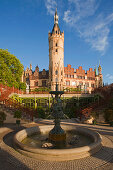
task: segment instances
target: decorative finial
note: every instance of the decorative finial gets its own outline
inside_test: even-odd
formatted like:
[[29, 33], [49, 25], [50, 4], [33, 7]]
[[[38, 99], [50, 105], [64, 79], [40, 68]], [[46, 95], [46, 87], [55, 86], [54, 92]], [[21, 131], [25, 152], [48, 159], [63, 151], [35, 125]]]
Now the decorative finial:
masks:
[[56, 9], [54, 19], [54, 24], [58, 24], [58, 18], [57, 11], [57, 7]]
[[55, 15], [57, 15], [57, 9], [56, 7]]

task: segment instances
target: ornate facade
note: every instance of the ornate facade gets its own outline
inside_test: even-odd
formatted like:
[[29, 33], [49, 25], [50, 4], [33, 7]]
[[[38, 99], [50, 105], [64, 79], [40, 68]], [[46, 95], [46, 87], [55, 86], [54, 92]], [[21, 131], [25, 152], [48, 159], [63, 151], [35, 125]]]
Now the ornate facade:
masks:
[[49, 70], [47, 70], [43, 69], [43, 71], [39, 71], [39, 67], [37, 65], [34, 72], [33, 70], [32, 72], [32, 66], [30, 63], [30, 70], [27, 66], [27, 69], [24, 71], [22, 79], [24, 83], [25, 81], [31, 90], [41, 87], [47, 87], [52, 89], [50, 90], [55, 90], [56, 81], [58, 85], [58, 90], [62, 90], [68, 88], [78, 88], [82, 90], [82, 91], [86, 91], [90, 93], [95, 87], [99, 87], [103, 86], [103, 82], [102, 69], [100, 65], [99, 66], [97, 71], [97, 68], [93, 71], [92, 67], [91, 69], [90, 67], [88, 71], [83, 70], [82, 66], [78, 66], [80, 67], [77, 69], [72, 68], [70, 64], [67, 65], [67, 67], [64, 67], [64, 30], [62, 33], [61, 31], [58, 24], [58, 19], [57, 10], [56, 10], [54, 18], [54, 25], [52, 30], [53, 31], [48, 33], [49, 47]]

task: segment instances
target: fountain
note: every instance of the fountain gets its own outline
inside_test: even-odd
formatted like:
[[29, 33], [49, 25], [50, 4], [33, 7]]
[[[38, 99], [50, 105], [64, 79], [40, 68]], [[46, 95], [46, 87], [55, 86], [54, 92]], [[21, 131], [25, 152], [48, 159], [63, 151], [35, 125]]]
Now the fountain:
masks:
[[62, 103], [60, 98], [61, 96], [64, 92], [62, 91], [58, 91], [58, 85], [56, 82], [56, 91], [50, 91], [50, 93], [52, 96], [52, 98], [54, 94], [55, 96], [55, 97], [53, 101], [54, 101], [52, 115], [54, 119], [54, 123], [55, 123], [54, 127], [49, 133], [49, 141], [55, 144], [56, 145], [60, 145], [65, 144], [66, 140], [66, 135], [65, 131], [61, 128], [60, 123], [61, 118], [63, 118]]
[[60, 125], [61, 118], [65, 117], [64, 116], [62, 107], [61, 96], [64, 92], [62, 91], [58, 91], [58, 85], [56, 82], [56, 91], [50, 91], [50, 93], [53, 99], [52, 114], [52, 115], [54, 119], [54, 127], [53, 125], [49, 125], [33, 127], [22, 130], [17, 133], [14, 138], [14, 145], [17, 151], [18, 151], [23, 154], [40, 160], [57, 161], [63, 161], [77, 159], [83, 158], [93, 154], [99, 151], [102, 145], [101, 143], [102, 141], [101, 136], [96, 132], [85, 128], [81, 128], [80, 125], [71, 124], [69, 125]]

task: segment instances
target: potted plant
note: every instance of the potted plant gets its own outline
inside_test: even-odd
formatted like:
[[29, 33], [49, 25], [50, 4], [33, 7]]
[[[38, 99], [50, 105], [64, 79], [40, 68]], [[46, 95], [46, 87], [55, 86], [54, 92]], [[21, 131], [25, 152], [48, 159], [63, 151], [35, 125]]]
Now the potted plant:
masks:
[[2, 111], [0, 111], [0, 125], [4, 125], [3, 124], [6, 119], [6, 114]]
[[14, 112], [14, 118], [17, 118], [16, 123], [18, 125], [20, 125], [20, 119], [22, 115], [21, 111], [17, 110]]

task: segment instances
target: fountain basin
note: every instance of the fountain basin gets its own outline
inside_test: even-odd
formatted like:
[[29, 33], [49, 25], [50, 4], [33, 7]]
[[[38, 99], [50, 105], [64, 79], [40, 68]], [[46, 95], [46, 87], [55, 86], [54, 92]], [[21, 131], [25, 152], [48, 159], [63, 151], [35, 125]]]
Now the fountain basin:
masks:
[[63, 125], [62, 128], [66, 131], [74, 130], [77, 132], [86, 136], [90, 137], [93, 141], [91, 144], [81, 147], [76, 148], [64, 149], [53, 149], [39, 148], [35, 148], [27, 146], [21, 142], [27, 137], [40, 132], [42, 133], [46, 133], [50, 131], [53, 127], [53, 125], [47, 125], [45, 126], [33, 127], [22, 130], [17, 133], [14, 137], [14, 145], [16, 149], [16, 150], [25, 155], [35, 158], [39, 160], [56, 161], [65, 161], [69, 160], [80, 159], [91, 155], [97, 152], [101, 149], [102, 145], [102, 139], [99, 133], [96, 132], [92, 130], [84, 128], [79, 127], [81, 126]]

